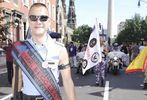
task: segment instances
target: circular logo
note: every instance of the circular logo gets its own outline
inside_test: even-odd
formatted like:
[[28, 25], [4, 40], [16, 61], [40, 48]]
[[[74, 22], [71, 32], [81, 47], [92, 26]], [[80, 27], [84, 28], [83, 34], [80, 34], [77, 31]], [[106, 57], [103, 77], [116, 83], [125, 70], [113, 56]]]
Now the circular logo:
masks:
[[91, 48], [95, 46], [97, 42], [97, 40], [98, 39], [94, 38], [90, 40], [89, 45]]
[[85, 58], [82, 63], [83, 70], [84, 69], [85, 69], [88, 63], [88, 62]]
[[98, 61], [99, 57], [99, 53], [98, 52], [94, 52], [95, 53], [91, 56], [91, 60], [94, 64], [95, 63]]

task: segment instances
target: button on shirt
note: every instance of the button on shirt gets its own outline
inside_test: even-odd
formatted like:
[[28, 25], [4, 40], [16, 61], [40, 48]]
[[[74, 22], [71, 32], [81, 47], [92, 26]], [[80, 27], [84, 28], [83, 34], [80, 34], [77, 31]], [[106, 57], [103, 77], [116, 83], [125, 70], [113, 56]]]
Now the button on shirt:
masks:
[[[39, 45], [35, 43], [32, 40], [32, 38], [28, 39], [28, 40], [30, 43], [38, 52], [43, 59], [43, 60], [51, 62], [52, 62], [54, 63], [50, 64], [48, 68], [50, 68], [52, 72], [53, 73], [55, 78], [58, 83], [59, 81], [59, 73], [58, 69], [59, 57], [60, 50], [62, 49], [62, 46], [56, 44], [54, 40], [48, 35], [48, 36], [47, 40], [43, 42], [44, 43]], [[31, 95], [40, 95], [40, 94], [28, 78], [23, 72], [23, 87], [22, 91], [24, 94]]]

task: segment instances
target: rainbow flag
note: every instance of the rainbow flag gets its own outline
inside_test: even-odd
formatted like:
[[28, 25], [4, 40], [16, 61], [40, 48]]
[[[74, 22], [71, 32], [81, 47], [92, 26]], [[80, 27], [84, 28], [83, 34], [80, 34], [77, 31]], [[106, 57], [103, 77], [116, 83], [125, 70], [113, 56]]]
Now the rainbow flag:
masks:
[[139, 52], [139, 55], [130, 63], [128, 67], [127, 67], [125, 72], [128, 73], [134, 72], [143, 71], [147, 68], [147, 47], [146, 45], [140, 54]]

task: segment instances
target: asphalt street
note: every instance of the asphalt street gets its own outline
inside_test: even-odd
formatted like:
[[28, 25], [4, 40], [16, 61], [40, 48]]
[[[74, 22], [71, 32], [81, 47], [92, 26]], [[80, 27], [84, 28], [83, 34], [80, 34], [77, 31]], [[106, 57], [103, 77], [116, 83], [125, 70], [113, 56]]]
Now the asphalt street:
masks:
[[[76, 96], [77, 100], [147, 100], [147, 90], [142, 90], [142, 86], [141, 85], [143, 82], [143, 73], [141, 72], [133, 73], [129, 74], [125, 74], [124, 72], [125, 68], [124, 69], [120, 71], [120, 74], [115, 76], [110, 73], [111, 74], [107, 74], [106, 81], [110, 83], [108, 84], [107, 88], [108, 90], [106, 93], [106, 87], [101, 87], [95, 86], [95, 74], [91, 73], [88, 74], [84, 76], [80, 74], [76, 74], [76, 69], [74, 68], [72, 68], [72, 76], [74, 81], [76, 92]], [[7, 81], [7, 75], [6, 66], [0, 66], [0, 100], [10, 100], [10, 98], [5, 99], [3, 98], [9, 97], [12, 92], [11, 86], [10, 85]], [[62, 84], [62, 79], [60, 82], [61, 89], [61, 93], [63, 100], [67, 100], [66, 98]], [[105, 98], [104, 94], [108, 94], [106, 96]]]

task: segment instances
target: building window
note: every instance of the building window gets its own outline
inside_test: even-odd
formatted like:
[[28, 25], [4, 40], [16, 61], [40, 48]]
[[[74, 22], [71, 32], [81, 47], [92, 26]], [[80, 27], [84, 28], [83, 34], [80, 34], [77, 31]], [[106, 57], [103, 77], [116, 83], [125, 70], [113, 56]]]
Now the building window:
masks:
[[29, 6], [29, 0], [23, 0], [23, 4], [27, 6]]
[[33, 0], [33, 3], [37, 3], [37, 0]]
[[40, 3], [44, 3], [45, 4], [46, 3], [45, 0], [40, 0]]
[[[5, 18], [7, 23], [11, 22], [11, 14], [7, 13], [5, 14], [6, 18]], [[8, 27], [10, 28], [7, 28], [6, 32], [9, 33], [10, 33], [10, 29], [11, 25], [9, 23]], [[8, 34], [8, 38], [12, 39], [11, 38], [11, 34]]]
[[12, 1], [16, 4], [18, 4], [18, 0], [14, 0]]

